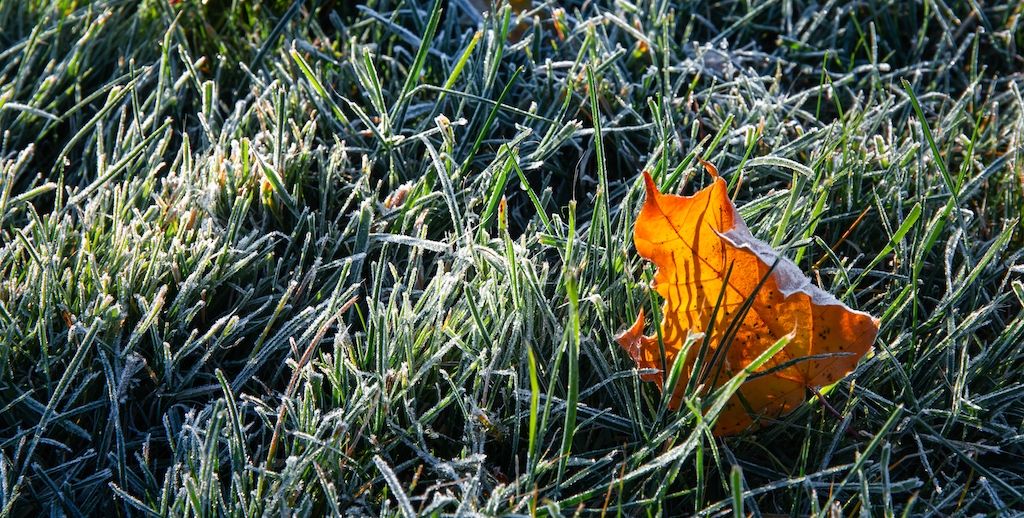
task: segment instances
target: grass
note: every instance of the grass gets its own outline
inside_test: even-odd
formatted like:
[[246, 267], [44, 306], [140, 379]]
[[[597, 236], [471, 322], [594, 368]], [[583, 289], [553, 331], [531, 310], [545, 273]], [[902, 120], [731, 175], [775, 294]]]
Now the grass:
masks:
[[[963, 515], [1008, 513], [1024, 508], [1024, 238], [1020, 218], [1024, 203], [1021, 6], [1014, 2], [824, 2], [536, 1], [528, 12], [481, 15], [468, 0], [267, 1], [0, 1], [0, 515], [389, 515], [508, 514], [577, 515]], [[838, 416], [814, 400], [768, 428], [720, 441], [692, 411], [670, 412], [655, 386], [643, 382], [613, 338], [642, 308], [655, 317], [660, 303], [648, 287], [653, 271], [632, 250], [632, 225], [642, 198], [641, 169], [649, 169], [665, 191], [691, 191], [705, 182], [697, 157], [718, 165], [753, 233], [784, 251], [822, 287], [883, 320], [874, 353], [826, 396]], [[725, 397], [688, 404], [719, 406]]]

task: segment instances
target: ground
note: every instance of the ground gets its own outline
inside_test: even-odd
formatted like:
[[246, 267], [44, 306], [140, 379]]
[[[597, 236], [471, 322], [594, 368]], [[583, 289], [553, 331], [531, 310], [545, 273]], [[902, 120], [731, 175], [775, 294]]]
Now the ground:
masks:
[[[990, 515], [1024, 509], [1024, 230], [1022, 7], [1017, 2], [553, 0], [489, 7], [478, 1], [0, 0], [0, 515], [440, 515], [444, 514], [643, 515], [741, 514]], [[717, 165], [753, 234], [777, 248], [822, 288], [882, 321], [874, 349], [847, 378], [777, 422], [730, 438], [715, 438], [699, 412], [729, 394], [692, 393], [682, 411], [674, 412], [613, 339], [642, 310], [655, 319], [661, 303], [649, 285], [654, 271], [633, 249], [632, 234], [648, 169], [665, 192], [693, 192], [710, 181], [698, 158]]]

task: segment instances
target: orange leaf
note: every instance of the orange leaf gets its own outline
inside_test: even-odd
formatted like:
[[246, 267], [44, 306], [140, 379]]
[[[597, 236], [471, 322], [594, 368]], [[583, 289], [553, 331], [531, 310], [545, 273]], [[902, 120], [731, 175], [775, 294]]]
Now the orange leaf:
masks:
[[[792, 261], [778, 255], [770, 246], [753, 237], [729, 199], [726, 184], [709, 163], [704, 166], [714, 178], [712, 184], [691, 196], [666, 195], [659, 192], [648, 172], [644, 172], [647, 196], [635, 226], [634, 243], [639, 254], [657, 265], [654, 287], [664, 300], [661, 334], [665, 351], [664, 366], [672, 366], [690, 333], [708, 333], [690, 345], [683, 359], [683, 373], [669, 404], [677, 409], [691, 376], [697, 376], [697, 385], [704, 395], [731, 379], [782, 337], [792, 333], [790, 343], [742, 385], [719, 416], [713, 431], [717, 435], [731, 435], [771, 420], [803, 404], [807, 390], [831, 384], [848, 374], [871, 347], [878, 331], [878, 321], [867, 313], [852, 310], [812, 283]], [[641, 369], [655, 369], [659, 372], [640, 376], [663, 387], [662, 365], [657, 335], [644, 336], [644, 315], [641, 311], [636, 322], [616, 338]], [[707, 348], [698, 367], [699, 350], [706, 343]]]

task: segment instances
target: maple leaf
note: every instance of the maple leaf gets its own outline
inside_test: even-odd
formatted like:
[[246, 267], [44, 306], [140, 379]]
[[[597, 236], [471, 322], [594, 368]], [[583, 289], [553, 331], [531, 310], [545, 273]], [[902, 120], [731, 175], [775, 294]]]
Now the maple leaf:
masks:
[[[808, 389], [831, 385], [849, 373], [872, 346], [878, 330], [878, 320], [864, 312], [853, 310], [813, 284], [794, 264], [751, 234], [728, 197], [726, 184], [711, 164], [705, 164], [714, 182], [690, 197], [660, 193], [649, 173], [645, 172], [646, 198], [635, 226], [634, 239], [637, 252], [657, 266], [654, 287], [665, 301], [660, 331], [666, 356], [662, 362], [657, 335], [644, 336], [644, 315], [642, 310], [634, 324], [615, 338], [641, 369], [656, 369], [655, 373], [643, 373], [640, 378], [664, 387], [663, 366], [671, 367], [685, 346], [682, 375], [668, 404], [677, 409], [688, 384], [707, 393], [728, 381], [784, 336], [789, 338], [788, 344], [746, 380], [720, 413], [713, 430], [716, 435], [732, 435], [767, 422], [803, 404]], [[690, 333], [704, 333], [703, 337], [686, 343]]]

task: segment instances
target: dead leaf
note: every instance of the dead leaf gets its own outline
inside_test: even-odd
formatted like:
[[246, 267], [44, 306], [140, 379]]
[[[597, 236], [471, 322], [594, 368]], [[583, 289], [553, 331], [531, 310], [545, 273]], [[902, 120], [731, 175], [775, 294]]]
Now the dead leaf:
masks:
[[[851, 309], [812, 283], [794, 263], [781, 256], [767, 244], [753, 237], [728, 197], [727, 185], [710, 164], [705, 166], [714, 179], [712, 184], [691, 196], [663, 195], [645, 171], [646, 198], [636, 223], [634, 239], [637, 252], [657, 266], [654, 287], [664, 300], [661, 334], [665, 350], [665, 366], [671, 367], [690, 333], [708, 333], [704, 340], [699, 339], [685, 352], [682, 376], [669, 403], [677, 409], [690, 377], [695, 375], [704, 395], [728, 381], [783, 336], [791, 334], [791, 341], [772, 360], [744, 383], [722, 411], [713, 430], [716, 435], [731, 435], [763, 424], [802, 405], [808, 390], [834, 383], [852, 371], [861, 357], [871, 348], [878, 330], [878, 320], [866, 313]], [[644, 315], [641, 311], [636, 322], [616, 338], [641, 369], [657, 369], [658, 373], [642, 375], [642, 379], [664, 386], [657, 334], [644, 337]], [[693, 372], [703, 340], [708, 346], [698, 372]]]

